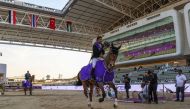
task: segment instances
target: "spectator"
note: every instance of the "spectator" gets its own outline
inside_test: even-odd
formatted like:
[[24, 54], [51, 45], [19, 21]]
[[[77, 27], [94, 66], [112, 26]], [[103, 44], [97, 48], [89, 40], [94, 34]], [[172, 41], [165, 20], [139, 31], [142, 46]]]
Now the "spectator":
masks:
[[134, 67], [134, 71], [137, 71], [137, 69], [138, 68]]
[[177, 76], [176, 74], [176, 86], [175, 84], [176, 88], [176, 100], [174, 101], [179, 101], [179, 94], [181, 91], [181, 102], [184, 102], [184, 92], [186, 81], [187, 80], [185, 75], [183, 73], [182, 75], [182, 70], [177, 70], [178, 74]]
[[128, 74], [126, 74], [124, 78], [125, 87], [126, 91], [126, 98], [129, 99], [129, 89], [131, 88], [130, 81], [130, 77], [129, 79]]
[[151, 97], [153, 93], [154, 101], [157, 105], [158, 104], [157, 93], [157, 84], [158, 86], [157, 81], [157, 74], [156, 74], [149, 70], [148, 73], [149, 87], [149, 103], [151, 103], [152, 99], [152, 97]]
[[148, 72], [145, 72], [143, 76], [143, 80], [142, 78], [143, 83], [148, 84]]
[[141, 66], [139, 66], [138, 70], [140, 70], [144, 67]]

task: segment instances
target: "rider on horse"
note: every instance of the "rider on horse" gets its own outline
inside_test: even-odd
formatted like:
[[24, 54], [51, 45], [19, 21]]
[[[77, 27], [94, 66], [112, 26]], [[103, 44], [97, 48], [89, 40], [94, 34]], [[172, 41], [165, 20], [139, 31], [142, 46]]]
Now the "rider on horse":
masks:
[[96, 41], [93, 45], [93, 51], [91, 59], [92, 63], [92, 68], [90, 73], [91, 75], [91, 79], [95, 80], [95, 76], [94, 72], [95, 70], [96, 62], [103, 57], [104, 53], [105, 53], [103, 44], [102, 43], [102, 37], [100, 36], [99, 35], [96, 39]]
[[28, 81], [31, 77], [31, 75], [28, 70], [27, 73], [25, 75], [25, 80], [27, 80]]
[[22, 83], [24, 88], [25, 96], [26, 94], [27, 89], [29, 89], [30, 93], [31, 96], [32, 94], [32, 82], [34, 78], [34, 76], [31, 76], [31, 74], [29, 72], [28, 70], [27, 73], [25, 75], [25, 81], [22, 82], [24, 83]]

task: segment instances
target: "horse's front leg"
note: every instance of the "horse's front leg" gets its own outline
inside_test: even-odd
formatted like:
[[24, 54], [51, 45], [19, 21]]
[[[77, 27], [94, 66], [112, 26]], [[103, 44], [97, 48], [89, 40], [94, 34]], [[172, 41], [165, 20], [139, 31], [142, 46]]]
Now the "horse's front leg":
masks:
[[32, 94], [32, 85], [29, 89], [30, 93], [31, 96]]
[[117, 97], [118, 93], [117, 88], [116, 88], [114, 83], [112, 82], [107, 83], [109, 84], [109, 87], [113, 89], [115, 93], [114, 104], [115, 109], [118, 105], [118, 95]]
[[27, 88], [24, 87], [24, 92], [26, 96], [27, 94], [26, 95]]
[[87, 99], [88, 99], [88, 92], [87, 81], [82, 81], [83, 91], [84, 94]]
[[103, 82], [99, 82], [98, 85], [102, 92], [102, 98], [99, 98], [99, 102], [103, 102], [105, 97], [106, 97], [106, 92], [105, 94], [104, 86]]
[[90, 102], [92, 102], [92, 98], [94, 86], [94, 81], [90, 81], [90, 91], [89, 95], [90, 99]]
[[88, 91], [88, 86], [87, 88], [88, 81], [82, 81], [83, 91], [84, 94], [87, 99], [88, 106], [91, 107], [90, 98], [89, 100]]
[[89, 107], [92, 109], [93, 109], [92, 104], [92, 99], [94, 86], [94, 81], [92, 79], [89, 83], [90, 90], [89, 95], [89, 101], [90, 99]]

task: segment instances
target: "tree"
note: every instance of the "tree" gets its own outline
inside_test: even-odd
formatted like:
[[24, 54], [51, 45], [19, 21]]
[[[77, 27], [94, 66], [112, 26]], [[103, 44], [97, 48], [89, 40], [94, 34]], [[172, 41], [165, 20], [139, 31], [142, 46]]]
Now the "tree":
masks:
[[62, 79], [62, 74], [59, 74], [58, 79]]
[[46, 80], [50, 80], [50, 75], [47, 75], [46, 78]]

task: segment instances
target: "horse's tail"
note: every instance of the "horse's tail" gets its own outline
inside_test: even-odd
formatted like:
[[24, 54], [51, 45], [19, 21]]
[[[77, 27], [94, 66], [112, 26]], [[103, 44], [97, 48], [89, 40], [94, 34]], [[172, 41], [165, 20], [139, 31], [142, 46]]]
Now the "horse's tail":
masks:
[[23, 79], [22, 83], [22, 87], [26, 86], [25, 85], [25, 81]]
[[76, 85], [78, 86], [82, 85], [82, 81], [80, 79], [80, 71], [77, 75], [77, 80]]

